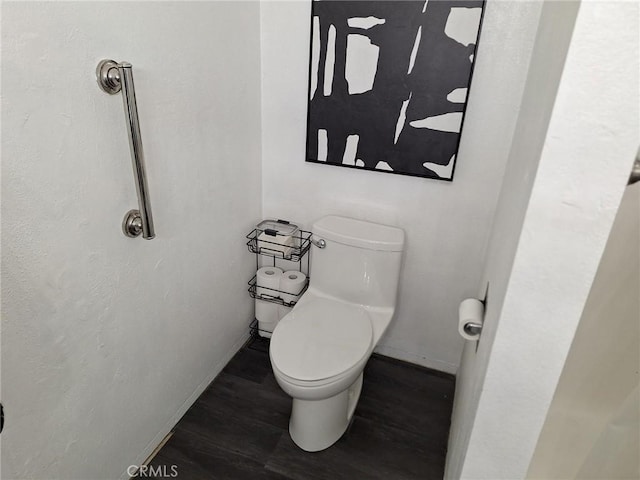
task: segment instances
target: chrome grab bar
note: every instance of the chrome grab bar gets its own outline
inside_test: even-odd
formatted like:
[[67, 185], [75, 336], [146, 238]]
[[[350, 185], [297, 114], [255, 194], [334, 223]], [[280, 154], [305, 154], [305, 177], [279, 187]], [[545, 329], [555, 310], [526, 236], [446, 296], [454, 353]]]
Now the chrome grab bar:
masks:
[[128, 135], [138, 198], [138, 210], [130, 210], [125, 216], [122, 227], [125, 235], [133, 238], [142, 234], [143, 239], [151, 239], [155, 238], [155, 232], [147, 183], [143, 149], [136, 100], [132, 69], [132, 65], [127, 62], [116, 63], [112, 60], [102, 60], [98, 65], [96, 72], [99, 86], [105, 92], [113, 95], [121, 91], [128, 128]]

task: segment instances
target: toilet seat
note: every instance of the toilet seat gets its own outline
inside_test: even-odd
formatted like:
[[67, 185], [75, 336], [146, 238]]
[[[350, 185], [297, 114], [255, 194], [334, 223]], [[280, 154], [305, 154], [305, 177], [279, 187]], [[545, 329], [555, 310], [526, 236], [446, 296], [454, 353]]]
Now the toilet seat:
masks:
[[373, 332], [371, 320], [364, 308], [327, 299], [318, 298], [299, 306], [279, 322], [271, 338], [270, 355], [274, 368], [297, 383], [316, 383], [342, 376], [368, 357], [371, 350]]

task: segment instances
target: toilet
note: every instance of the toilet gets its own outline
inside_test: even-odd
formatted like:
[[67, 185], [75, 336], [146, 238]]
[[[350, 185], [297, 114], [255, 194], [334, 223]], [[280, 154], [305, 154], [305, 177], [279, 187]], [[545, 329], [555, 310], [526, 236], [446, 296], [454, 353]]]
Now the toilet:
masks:
[[313, 244], [309, 287], [291, 311], [281, 319], [272, 334], [269, 353], [274, 375], [280, 387], [293, 398], [289, 429], [292, 440], [302, 449], [311, 452], [326, 449], [338, 440], [346, 430], [352, 418], [361, 392], [364, 368], [373, 350], [389, 325], [394, 314], [404, 241], [404, 231], [398, 228], [330, 214], [319, 220], [312, 226]]

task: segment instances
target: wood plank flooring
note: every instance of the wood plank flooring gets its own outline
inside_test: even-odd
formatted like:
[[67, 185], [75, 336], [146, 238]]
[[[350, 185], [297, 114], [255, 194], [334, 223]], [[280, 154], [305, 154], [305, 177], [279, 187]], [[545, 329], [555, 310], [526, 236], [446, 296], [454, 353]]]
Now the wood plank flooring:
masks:
[[172, 473], [171, 466], [176, 465], [178, 479], [193, 480], [277, 479], [282, 480], [339, 480], [382, 479], [387, 480], [442, 479], [454, 390], [454, 377], [376, 355], [371, 358], [365, 370], [363, 391], [352, 423], [346, 434], [334, 445], [322, 452], [308, 453], [295, 446], [287, 433], [291, 399], [278, 387], [272, 372], [268, 355], [268, 341], [258, 338], [244, 346], [178, 423], [172, 436], [151, 462], [151, 466]]

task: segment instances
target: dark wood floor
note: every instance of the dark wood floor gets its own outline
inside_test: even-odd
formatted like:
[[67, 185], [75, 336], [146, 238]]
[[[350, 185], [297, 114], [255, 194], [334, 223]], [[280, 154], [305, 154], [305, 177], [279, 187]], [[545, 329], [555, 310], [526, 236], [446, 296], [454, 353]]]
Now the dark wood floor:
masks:
[[295, 446], [287, 432], [291, 400], [277, 385], [270, 366], [267, 340], [256, 339], [243, 347], [179, 422], [173, 435], [150, 464], [155, 468], [163, 467], [169, 475], [173, 464], [177, 467], [178, 479], [189, 480], [278, 479], [283, 480], [346, 479], [350, 480], [371, 479], [397, 480], [410, 479], [442, 479], [454, 390], [454, 377], [375, 355], [370, 360], [365, 370], [363, 391], [349, 430], [337, 443], [323, 452], [307, 453]]

